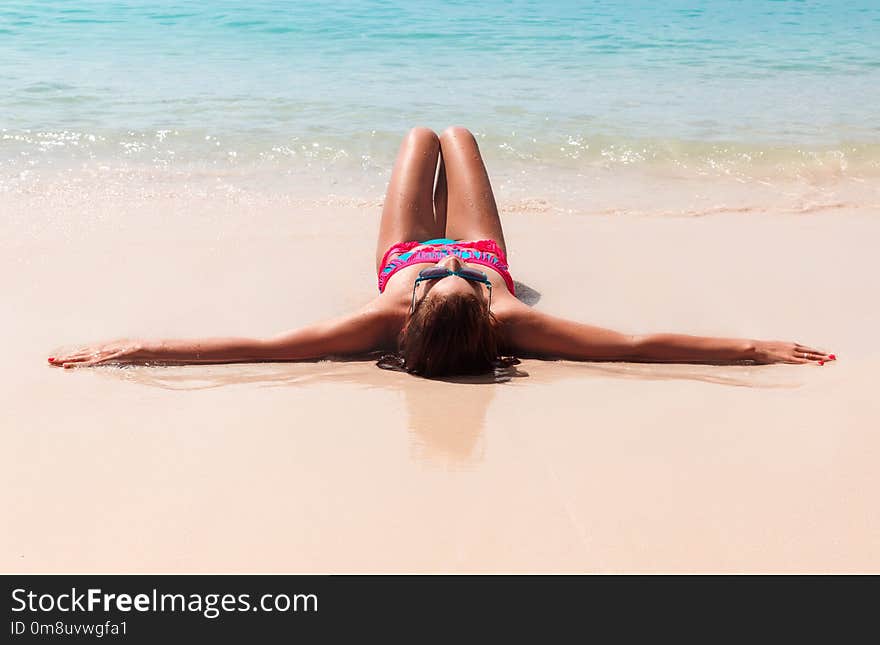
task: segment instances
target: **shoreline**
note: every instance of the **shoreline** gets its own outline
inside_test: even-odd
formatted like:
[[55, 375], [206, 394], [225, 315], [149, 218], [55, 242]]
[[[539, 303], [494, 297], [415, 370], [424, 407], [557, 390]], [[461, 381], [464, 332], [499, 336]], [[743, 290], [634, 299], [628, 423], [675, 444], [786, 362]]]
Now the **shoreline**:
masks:
[[[711, 172], [673, 165], [606, 166], [594, 164], [570, 167], [507, 159], [491, 148], [485, 155], [502, 219], [528, 215], [543, 216], [548, 214], [577, 217], [631, 216], [654, 218], [697, 218], [728, 215], [757, 216], [782, 214], [809, 215], [830, 211], [880, 213], [880, 159], [858, 171], [831, 167], [823, 170], [803, 168], [794, 173], [780, 169], [773, 175], [761, 172], [754, 176], [720, 167]], [[27, 215], [28, 226], [55, 227], [54, 214], [64, 212], [104, 213], [124, 226], [140, 224], [128, 221], [129, 214], [148, 217], [150, 207], [160, 213], [189, 210], [207, 213], [231, 209], [251, 215], [262, 211], [276, 213], [284, 209], [341, 213], [357, 208], [366, 216], [378, 219], [390, 175], [390, 167], [350, 168], [312, 164], [284, 166], [251, 164], [212, 166], [190, 165], [166, 166], [107, 160], [85, 163], [78, 167], [34, 166], [27, 170], [13, 165], [0, 170], [0, 211], [8, 221], [22, 222], [21, 213], [36, 212], [36, 221]], [[95, 219], [91, 214], [81, 219], [87, 227]]]

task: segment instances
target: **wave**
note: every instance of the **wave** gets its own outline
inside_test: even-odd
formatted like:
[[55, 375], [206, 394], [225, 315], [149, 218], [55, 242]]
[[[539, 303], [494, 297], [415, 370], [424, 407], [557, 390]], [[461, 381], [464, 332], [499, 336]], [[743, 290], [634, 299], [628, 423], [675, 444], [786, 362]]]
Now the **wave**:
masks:
[[[161, 168], [177, 167], [293, 169], [316, 165], [329, 171], [389, 169], [403, 133], [379, 130], [343, 132], [332, 130], [283, 135], [270, 130], [220, 132], [204, 129], [192, 130], [170, 129], [18, 130], [0, 129], [0, 167], [79, 167], [84, 161], [117, 166], [131, 164]], [[834, 144], [785, 144], [612, 137], [600, 134], [535, 132], [531, 133], [503, 133], [474, 130], [484, 156], [497, 165], [510, 167], [555, 168], [571, 171], [605, 169], [642, 169], [679, 176], [736, 177], [752, 180], [783, 177], [819, 180], [840, 177], [876, 177], [880, 172], [880, 141], [840, 141]]]

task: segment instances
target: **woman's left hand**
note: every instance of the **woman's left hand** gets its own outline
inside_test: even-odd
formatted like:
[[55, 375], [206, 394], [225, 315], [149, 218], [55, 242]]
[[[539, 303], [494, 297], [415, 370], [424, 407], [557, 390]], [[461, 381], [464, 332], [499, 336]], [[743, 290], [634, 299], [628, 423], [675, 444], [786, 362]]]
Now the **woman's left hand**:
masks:
[[754, 349], [756, 362], [765, 364], [774, 363], [793, 363], [797, 364], [816, 363], [821, 365], [828, 361], [836, 360], [835, 354], [830, 354], [824, 351], [793, 342], [773, 341], [756, 341]]
[[119, 340], [87, 346], [78, 349], [55, 357], [50, 357], [48, 360], [51, 365], [64, 368], [85, 367], [117, 362], [129, 362], [137, 357], [143, 346], [140, 340], [132, 339], [121, 339]]

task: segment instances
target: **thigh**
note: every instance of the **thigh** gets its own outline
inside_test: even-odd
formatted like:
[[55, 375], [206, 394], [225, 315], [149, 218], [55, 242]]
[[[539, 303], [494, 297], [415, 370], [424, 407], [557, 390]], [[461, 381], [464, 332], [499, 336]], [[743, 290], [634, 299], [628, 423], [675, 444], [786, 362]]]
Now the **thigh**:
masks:
[[376, 254], [377, 272], [382, 258], [389, 247], [398, 242], [429, 239], [442, 236], [443, 231], [439, 230], [435, 221], [433, 199], [434, 183], [439, 154], [439, 139], [433, 131], [427, 128], [414, 128], [407, 134], [402, 143], [396, 160], [386, 195], [380, 222]]
[[463, 240], [492, 239], [507, 253], [501, 223], [489, 178], [475, 138], [466, 128], [450, 127], [439, 137], [444, 162], [447, 196], [446, 237]]

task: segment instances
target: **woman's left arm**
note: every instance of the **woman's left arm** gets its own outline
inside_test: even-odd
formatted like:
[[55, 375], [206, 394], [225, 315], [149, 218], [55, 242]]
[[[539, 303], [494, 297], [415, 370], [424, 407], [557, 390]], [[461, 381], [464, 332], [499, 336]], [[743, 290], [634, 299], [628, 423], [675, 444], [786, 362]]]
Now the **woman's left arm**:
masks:
[[524, 307], [508, 316], [504, 326], [506, 339], [514, 351], [543, 356], [579, 360], [612, 360], [642, 362], [725, 363], [743, 361], [762, 363], [803, 363], [834, 360], [834, 355], [796, 343], [780, 341], [764, 341], [736, 338], [703, 337], [678, 334], [662, 334], [630, 335], [553, 316]]
[[763, 364], [778, 363], [788, 363], [797, 364], [835, 360], [835, 355], [794, 342], [757, 340], [737, 338], [706, 337], [676, 334], [651, 334], [634, 337], [635, 354], [638, 360], [660, 362], [718, 363], [746, 361]]

